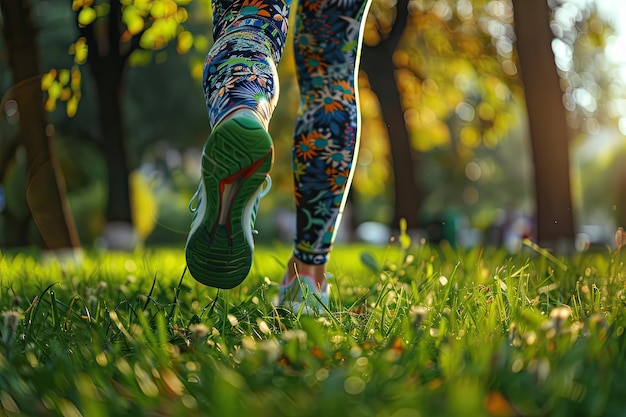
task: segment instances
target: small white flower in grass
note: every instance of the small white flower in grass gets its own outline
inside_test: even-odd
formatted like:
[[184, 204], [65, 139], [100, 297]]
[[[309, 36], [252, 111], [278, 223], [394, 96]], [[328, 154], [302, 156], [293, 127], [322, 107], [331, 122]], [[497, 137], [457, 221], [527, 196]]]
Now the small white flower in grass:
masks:
[[524, 335], [525, 342], [528, 346], [532, 346], [537, 340], [537, 335], [534, 331], [530, 331]]
[[550, 311], [550, 322], [551, 328], [552, 326], [558, 335], [561, 331], [563, 323], [571, 316], [571, 310], [567, 307], [563, 306], [561, 307], [556, 307]]
[[18, 312], [14, 311], [9, 311], [4, 313], [4, 328], [6, 331], [3, 336], [3, 340], [7, 345], [12, 343], [15, 336], [16, 332], [21, 316]]
[[448, 283], [448, 279], [444, 276], [443, 275], [439, 277], [439, 281], [442, 286], [446, 286]]
[[413, 319], [414, 320], [418, 320], [421, 322], [425, 320], [428, 316], [428, 307], [422, 306], [411, 306], [411, 309], [409, 313]]
[[21, 317], [20, 313], [16, 311], [8, 311], [3, 314], [4, 316], [4, 327], [10, 332], [15, 332]]
[[418, 306], [412, 305], [409, 313], [414, 325], [419, 326], [428, 316], [428, 308], [424, 306]]
[[302, 330], [297, 329], [295, 330], [289, 330], [285, 331], [282, 335], [286, 346], [289, 346], [289, 350], [293, 353], [293, 349], [297, 349], [299, 351], [305, 351], [307, 348], [307, 333]]
[[[578, 336], [579, 332], [583, 330], [584, 326], [585, 325], [581, 322], [574, 322], [569, 329], [571, 333], [574, 338]], [[617, 331], [618, 336], [620, 336], [620, 328], [618, 328]], [[623, 327], [622, 329], [621, 327], [622, 331], [623, 333]]]
[[108, 360], [106, 354], [103, 352], [101, 352], [96, 355], [96, 362], [102, 367], [104, 367], [108, 365]]
[[242, 339], [242, 345], [243, 349], [250, 351], [252, 351], [256, 350], [257, 346], [257, 344], [253, 337], [249, 336], [244, 336]]
[[228, 314], [227, 317], [228, 321], [230, 322], [231, 326], [235, 327], [239, 325], [238, 319], [233, 315], [232, 314]]
[[198, 340], [205, 337], [209, 334], [210, 330], [207, 325], [203, 323], [199, 323], [197, 324], [193, 324], [189, 326], [189, 331], [191, 332], [191, 336], [193, 340]]
[[562, 321], [570, 317], [571, 313], [570, 309], [567, 307], [556, 307], [550, 311], [550, 318], [557, 320]]
[[265, 321], [260, 318], [257, 318], [256, 321], [260, 331], [261, 331], [261, 333], [268, 335], [272, 332], [271, 331], [268, 325]]
[[320, 317], [315, 320], [317, 321], [326, 327], [330, 327], [332, 324], [332, 323], [328, 318], [324, 317]]

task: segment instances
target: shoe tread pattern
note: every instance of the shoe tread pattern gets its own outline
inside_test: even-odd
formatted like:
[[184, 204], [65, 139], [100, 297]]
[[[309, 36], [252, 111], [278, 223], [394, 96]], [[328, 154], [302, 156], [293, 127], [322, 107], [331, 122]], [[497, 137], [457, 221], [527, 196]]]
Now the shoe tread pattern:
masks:
[[[273, 149], [271, 137], [258, 122], [248, 118], [233, 118], [219, 125], [210, 136], [205, 145], [202, 162], [202, 172], [204, 183], [204, 196], [207, 200], [203, 218], [194, 220], [201, 222], [187, 242], [186, 253], [187, 262], [191, 275], [199, 282], [217, 288], [229, 289], [238, 285], [248, 276], [252, 263], [253, 242], [248, 242], [243, 225], [251, 220], [242, 218], [249, 200], [255, 197], [269, 172], [273, 162]], [[229, 212], [225, 222], [220, 222], [221, 205], [229, 203], [224, 201], [220, 185], [229, 182], [234, 189]]]

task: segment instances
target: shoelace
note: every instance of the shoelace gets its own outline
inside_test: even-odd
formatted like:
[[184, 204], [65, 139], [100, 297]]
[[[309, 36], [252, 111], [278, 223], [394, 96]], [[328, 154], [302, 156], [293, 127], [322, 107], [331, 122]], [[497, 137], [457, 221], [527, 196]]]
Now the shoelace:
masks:
[[264, 182], [263, 187], [257, 196], [252, 212], [250, 223], [251, 228], [253, 234], [258, 234], [258, 231], [254, 229], [255, 222], [260, 199], [266, 196], [269, 192], [272, 186], [272, 181], [270, 175], [266, 175]]
[[[200, 202], [200, 196], [202, 184], [200, 183], [196, 191], [190, 200], [188, 204], [189, 211], [192, 213], [195, 213]], [[199, 202], [194, 206], [193, 204], [196, 199]]]
[[[250, 225], [253, 233], [258, 235], [258, 231], [254, 229], [254, 225], [260, 200], [268, 194], [272, 186], [272, 181], [270, 175], [266, 175], [264, 181], [263, 187], [257, 195], [255, 203], [252, 212], [251, 221]], [[190, 200], [188, 204], [189, 211], [195, 214], [197, 210], [201, 200], [202, 188], [202, 183], [200, 183], [196, 191]], [[197, 203], [194, 204], [195, 200]]]

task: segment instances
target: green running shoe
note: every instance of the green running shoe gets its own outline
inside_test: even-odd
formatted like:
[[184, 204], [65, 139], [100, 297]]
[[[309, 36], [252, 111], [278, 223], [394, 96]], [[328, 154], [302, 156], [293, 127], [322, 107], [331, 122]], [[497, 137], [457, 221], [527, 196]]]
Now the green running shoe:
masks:
[[230, 289], [240, 284], [247, 276], [251, 267], [254, 246], [253, 229], [259, 201], [269, 190], [271, 182], [268, 174], [273, 164], [273, 145], [271, 137], [257, 119], [244, 116], [236, 116], [218, 125], [209, 136], [203, 150], [201, 179], [198, 190], [190, 203], [197, 199], [191, 226], [185, 249], [187, 265], [192, 276], [200, 283], [217, 288]]

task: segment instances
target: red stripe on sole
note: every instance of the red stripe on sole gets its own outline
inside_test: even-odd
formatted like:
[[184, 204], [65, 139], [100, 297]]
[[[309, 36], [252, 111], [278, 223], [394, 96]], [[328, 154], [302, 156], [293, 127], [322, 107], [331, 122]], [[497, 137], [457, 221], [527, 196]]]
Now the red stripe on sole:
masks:
[[[218, 215], [211, 234], [214, 234], [219, 222], [224, 204], [223, 198], [225, 186], [233, 184], [240, 179], [244, 180], [250, 178], [260, 167], [267, 159], [267, 158], [272, 156], [273, 151], [271, 148], [270, 151], [264, 156], [252, 164], [245, 167], [220, 181], [219, 186], [220, 194]], [[229, 243], [232, 243], [231, 217], [231, 212], [232, 206], [237, 196], [239, 189], [236, 189], [234, 195], [230, 197], [229, 207], [226, 207], [227, 213], [225, 228], [227, 228]]]

